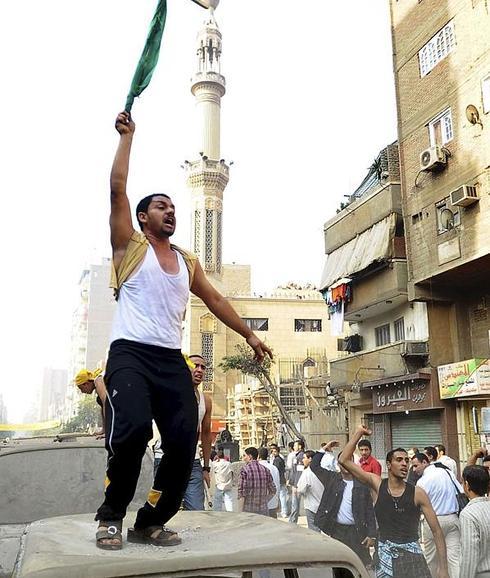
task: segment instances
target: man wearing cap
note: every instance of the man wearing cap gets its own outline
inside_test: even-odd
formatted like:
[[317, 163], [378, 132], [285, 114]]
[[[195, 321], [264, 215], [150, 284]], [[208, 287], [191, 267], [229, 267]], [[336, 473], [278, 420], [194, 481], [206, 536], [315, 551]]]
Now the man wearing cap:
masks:
[[86, 369], [80, 370], [75, 377], [74, 381], [81, 393], [90, 395], [96, 390], [96, 402], [101, 407], [102, 419], [102, 429], [97, 434], [102, 436], [104, 433], [104, 424], [105, 416], [104, 405], [106, 400], [107, 392], [102, 374], [102, 369], [99, 368], [93, 371]]

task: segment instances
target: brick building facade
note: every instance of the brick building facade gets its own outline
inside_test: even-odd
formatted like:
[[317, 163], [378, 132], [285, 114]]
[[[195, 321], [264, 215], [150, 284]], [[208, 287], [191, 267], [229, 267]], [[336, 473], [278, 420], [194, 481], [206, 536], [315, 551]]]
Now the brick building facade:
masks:
[[[403, 211], [408, 265], [408, 297], [411, 302], [422, 301], [427, 304], [431, 374], [452, 375], [449, 381], [439, 382], [441, 396], [453, 404], [457, 418], [457, 433], [450, 434], [449, 444], [459, 451], [461, 461], [484, 440], [481, 424], [481, 408], [487, 406], [490, 388], [487, 384], [490, 321], [490, 146], [490, 6], [483, 0], [440, 0], [437, 4], [424, 0], [390, 0], [397, 99]], [[465, 376], [458, 361], [475, 368]], [[466, 384], [476, 382], [469, 395]]]

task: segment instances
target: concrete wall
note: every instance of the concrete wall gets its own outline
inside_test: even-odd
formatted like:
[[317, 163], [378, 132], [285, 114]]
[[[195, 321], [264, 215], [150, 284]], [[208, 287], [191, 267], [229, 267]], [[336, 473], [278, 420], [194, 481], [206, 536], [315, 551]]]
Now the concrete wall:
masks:
[[[19, 524], [50, 517], [70, 514], [87, 513], [94, 513], [102, 502], [107, 454], [102, 442], [66, 442], [58, 443], [50, 441], [36, 444], [26, 442], [14, 449], [1, 449], [0, 454], [0, 524]], [[151, 486], [153, 478], [153, 458], [149, 450], [143, 460], [142, 470], [134, 501], [130, 504], [129, 509], [135, 510], [142, 505]]]
[[[415, 283], [488, 253], [490, 245], [490, 185], [487, 167], [490, 148], [490, 133], [487, 129], [490, 114], [483, 114], [481, 81], [490, 71], [490, 35], [483, 32], [490, 30], [490, 14], [485, 1], [445, 0], [438, 2], [436, 11], [431, 3], [412, 0], [401, 2], [391, 0], [395, 61], [394, 59], [399, 118], [399, 139], [407, 249], [411, 267], [409, 277]], [[419, 154], [430, 145], [428, 123], [449, 106], [451, 110], [454, 137], [445, 145], [451, 156], [445, 169], [439, 173], [420, 173]], [[455, 230], [437, 234], [435, 203], [448, 197], [450, 192], [463, 184], [477, 185], [481, 201], [471, 206], [459, 209], [461, 225]], [[419, 68], [418, 51], [452, 19], [456, 43], [453, 51], [421, 79]], [[470, 123], [466, 115], [466, 107], [472, 103], [480, 112], [483, 127]], [[439, 253], [448, 241], [456, 257], [445, 264]]]

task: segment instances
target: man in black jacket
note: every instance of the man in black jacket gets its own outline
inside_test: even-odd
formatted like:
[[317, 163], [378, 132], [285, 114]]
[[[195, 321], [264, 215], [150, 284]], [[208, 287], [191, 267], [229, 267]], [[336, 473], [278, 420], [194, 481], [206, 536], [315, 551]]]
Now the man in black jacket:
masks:
[[374, 545], [376, 534], [376, 523], [372, 498], [369, 488], [364, 484], [353, 478], [351, 474], [340, 465], [341, 473], [329, 471], [321, 467], [322, 452], [317, 452], [313, 457], [310, 468], [323, 484], [325, 489], [315, 519], [315, 524], [325, 533], [349, 546], [361, 559], [366, 566], [372, 565], [372, 560], [368, 549]]

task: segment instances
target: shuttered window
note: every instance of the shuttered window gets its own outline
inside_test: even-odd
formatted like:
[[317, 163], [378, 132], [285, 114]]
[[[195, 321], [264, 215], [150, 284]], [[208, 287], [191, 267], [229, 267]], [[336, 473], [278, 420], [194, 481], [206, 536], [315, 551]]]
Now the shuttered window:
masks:
[[415, 411], [408, 414], [394, 414], [390, 416], [391, 422], [391, 426], [392, 448], [402, 447], [408, 450], [410, 447], [416, 447], [420, 450], [427, 446], [433, 446], [442, 442], [441, 420], [439, 411]]

